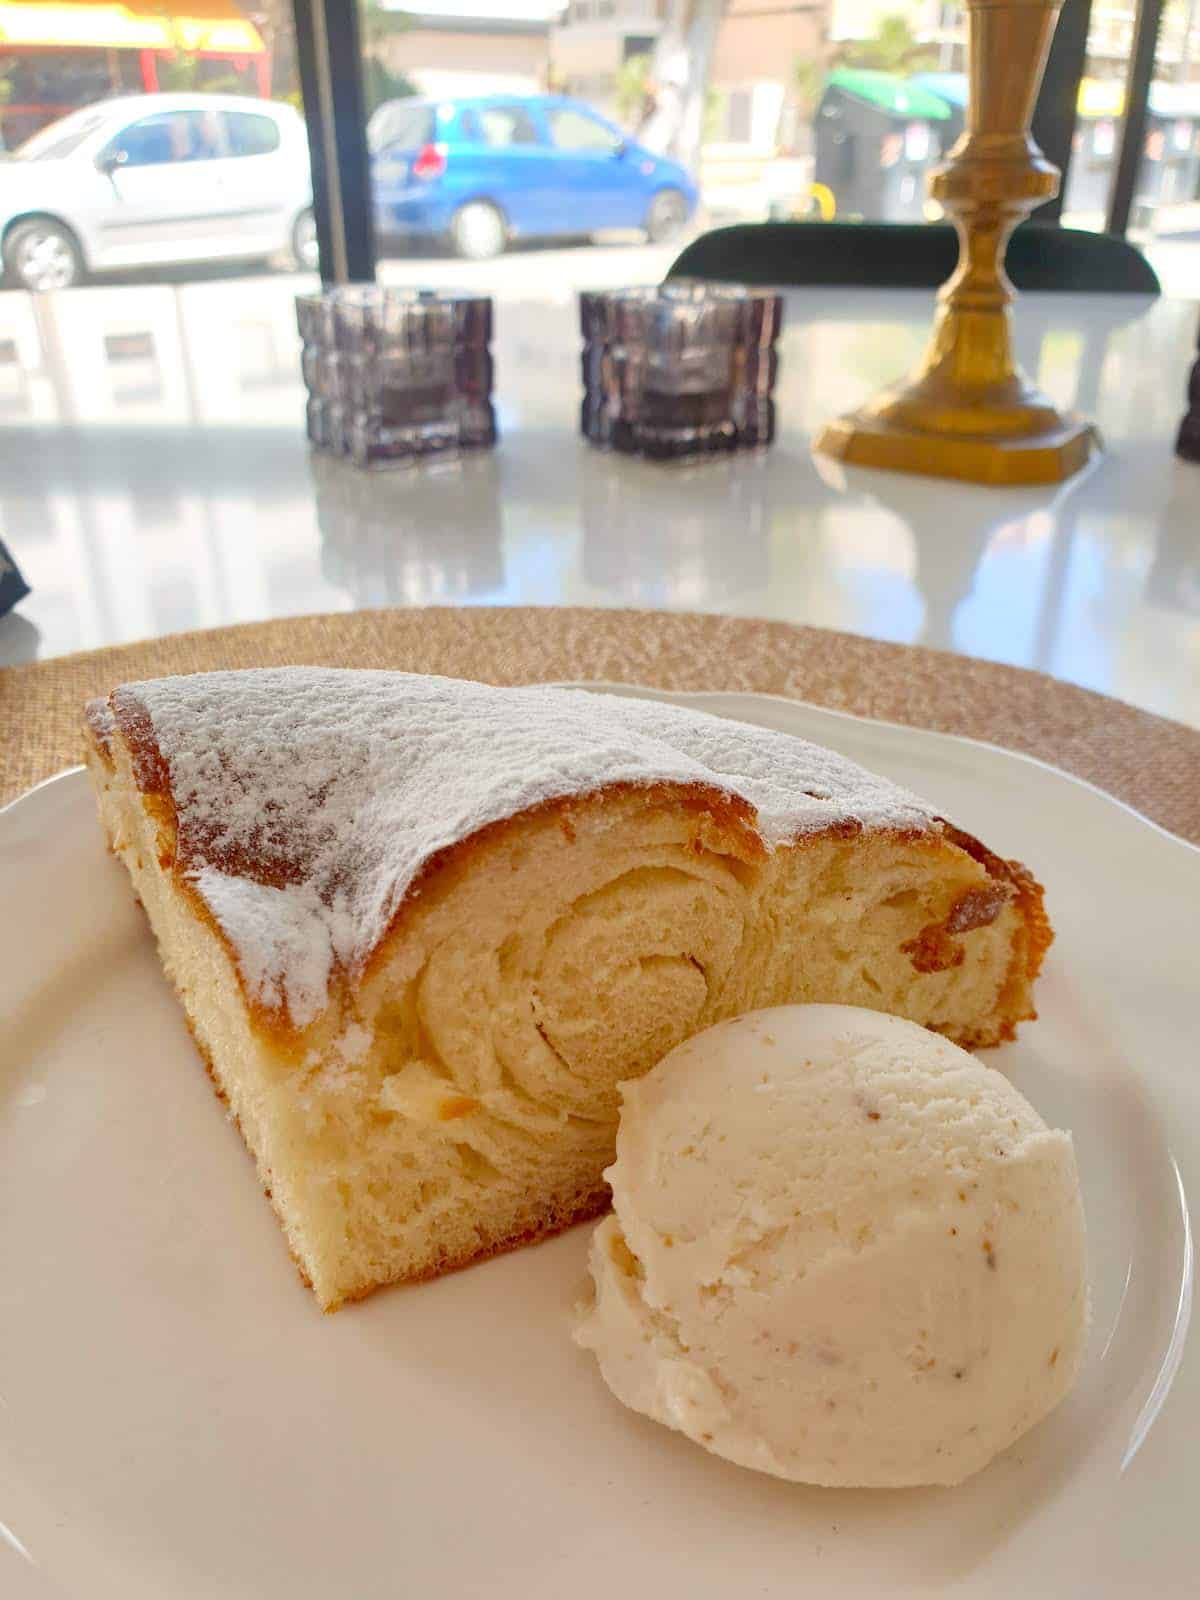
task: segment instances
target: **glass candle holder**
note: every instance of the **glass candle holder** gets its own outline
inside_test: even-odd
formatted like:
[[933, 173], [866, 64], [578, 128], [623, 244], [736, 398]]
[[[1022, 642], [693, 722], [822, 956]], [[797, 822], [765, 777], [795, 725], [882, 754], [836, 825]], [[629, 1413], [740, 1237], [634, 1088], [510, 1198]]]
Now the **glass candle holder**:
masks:
[[433, 291], [347, 286], [316, 296], [297, 297], [297, 319], [302, 341], [302, 373], [309, 392], [307, 433], [316, 447], [341, 451], [363, 466], [406, 461], [433, 453], [492, 446], [497, 434], [492, 400], [491, 300]]
[[778, 369], [777, 341], [783, 320], [780, 295], [736, 286], [702, 284], [679, 280], [654, 288], [582, 293], [580, 299], [584, 397], [581, 414], [582, 433], [596, 445], [659, 459], [673, 459], [768, 445], [774, 437], [775, 413], [772, 396]]
[[297, 325], [301, 341], [301, 372], [308, 394], [306, 405], [306, 431], [310, 442], [315, 448], [339, 453], [343, 450], [344, 408], [341, 392], [341, 377], [336, 353], [333, 309], [336, 290], [296, 296], [295, 302]]

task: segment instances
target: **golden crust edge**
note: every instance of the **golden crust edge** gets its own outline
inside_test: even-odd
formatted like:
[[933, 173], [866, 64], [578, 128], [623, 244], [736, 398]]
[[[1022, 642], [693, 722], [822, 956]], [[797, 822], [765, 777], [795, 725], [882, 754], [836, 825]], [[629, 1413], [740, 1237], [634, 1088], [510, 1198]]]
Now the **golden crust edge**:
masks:
[[[404, 936], [404, 924], [422, 899], [436, 893], [450, 876], [469, 867], [471, 859], [515, 824], [554, 815], [569, 836], [573, 826], [572, 815], [626, 796], [635, 796], [650, 809], [682, 805], [697, 818], [693, 847], [703, 849], [702, 835], [715, 835], [722, 848], [746, 862], [764, 858], [767, 850], [748, 802], [709, 785], [665, 782], [643, 785], [620, 783], [550, 799], [488, 824], [428, 858], [357, 973], [334, 972], [329, 1003], [336, 1004], [337, 992], [352, 994], [387, 961]], [[108, 699], [89, 702], [84, 719], [85, 736], [108, 771], [116, 771], [110, 738], [119, 736], [130, 753], [135, 783], [158, 828], [161, 865], [200, 921], [215, 934], [228, 956], [253, 1030], [282, 1057], [299, 1058], [307, 1030], [294, 1026], [285, 1008], [267, 1007], [249, 990], [237, 949], [177, 859], [178, 817], [167, 769], [144, 706], [127, 688], [117, 688]], [[956, 1035], [953, 1041], [968, 1049], [988, 1048], [1015, 1039], [1017, 1024], [1037, 1018], [1034, 1007], [1017, 999], [1036, 979], [1054, 935], [1045, 907], [1043, 886], [1023, 863], [1000, 857], [966, 831], [935, 814], [931, 829], [873, 828], [846, 821], [800, 836], [780, 849], [801, 849], [832, 838], [873, 837], [926, 846], [934, 853], [960, 852], [974, 860], [1017, 907], [1024, 935], [1016, 943], [993, 1027]], [[106, 729], [101, 706], [110, 712]]]

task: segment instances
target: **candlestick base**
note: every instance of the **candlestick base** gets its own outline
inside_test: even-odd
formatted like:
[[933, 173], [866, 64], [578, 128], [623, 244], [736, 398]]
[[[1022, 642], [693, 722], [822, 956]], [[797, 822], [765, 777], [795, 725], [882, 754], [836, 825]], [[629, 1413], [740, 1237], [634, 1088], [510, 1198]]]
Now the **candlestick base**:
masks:
[[990, 421], [987, 411], [974, 413], [971, 431], [949, 431], [944, 407], [929, 407], [925, 417], [910, 399], [906, 405], [902, 391], [894, 391], [861, 410], [839, 418], [824, 428], [814, 448], [848, 464], [962, 480], [994, 486], [1040, 485], [1061, 482], [1079, 472], [1100, 445], [1094, 427], [1081, 418], [1057, 412], [1042, 396], [1033, 397], [1027, 408], [1001, 407]]

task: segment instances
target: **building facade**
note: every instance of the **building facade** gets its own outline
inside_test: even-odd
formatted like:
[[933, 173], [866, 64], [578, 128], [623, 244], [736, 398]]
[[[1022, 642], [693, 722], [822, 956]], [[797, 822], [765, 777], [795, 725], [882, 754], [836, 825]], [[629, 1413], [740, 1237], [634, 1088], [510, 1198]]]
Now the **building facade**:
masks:
[[403, 24], [378, 46], [378, 53], [389, 71], [406, 76], [424, 96], [443, 97], [497, 93], [536, 93], [549, 87], [551, 26], [562, 10], [563, 0], [439, 0], [416, 0], [412, 5], [386, 0], [385, 8]]
[[[716, 39], [710, 78], [710, 101], [705, 130], [706, 158], [739, 155], [763, 157], [789, 142], [785, 114], [795, 92], [801, 65], [825, 58], [832, 0], [729, 0]], [[637, 125], [637, 103], [621, 85], [633, 60], [651, 57], [668, 20], [668, 0], [570, 0], [551, 34], [552, 71], [565, 90], [587, 99], [618, 120]]]

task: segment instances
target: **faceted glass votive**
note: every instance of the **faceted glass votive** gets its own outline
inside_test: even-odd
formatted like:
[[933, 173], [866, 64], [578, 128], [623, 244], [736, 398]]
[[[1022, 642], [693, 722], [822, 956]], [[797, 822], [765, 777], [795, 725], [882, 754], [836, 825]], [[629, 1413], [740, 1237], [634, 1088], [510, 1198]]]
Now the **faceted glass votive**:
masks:
[[301, 372], [308, 394], [306, 409], [306, 431], [310, 442], [315, 448], [339, 452], [343, 449], [343, 412], [340, 371], [336, 358], [333, 308], [335, 290], [295, 296], [295, 304], [298, 330], [301, 341]]
[[666, 459], [767, 445], [774, 437], [775, 417], [772, 395], [778, 368], [776, 345], [782, 322], [782, 298], [777, 294], [734, 286], [702, 284], [679, 280], [654, 288], [582, 293], [580, 299], [584, 396], [580, 421], [585, 437], [599, 446]]
[[491, 304], [489, 298], [425, 291], [347, 285], [318, 296], [297, 297], [297, 320], [303, 343], [302, 372], [309, 393], [308, 434], [316, 447], [344, 451], [360, 466], [399, 462], [450, 449], [488, 447], [496, 441], [496, 424], [492, 405]]

